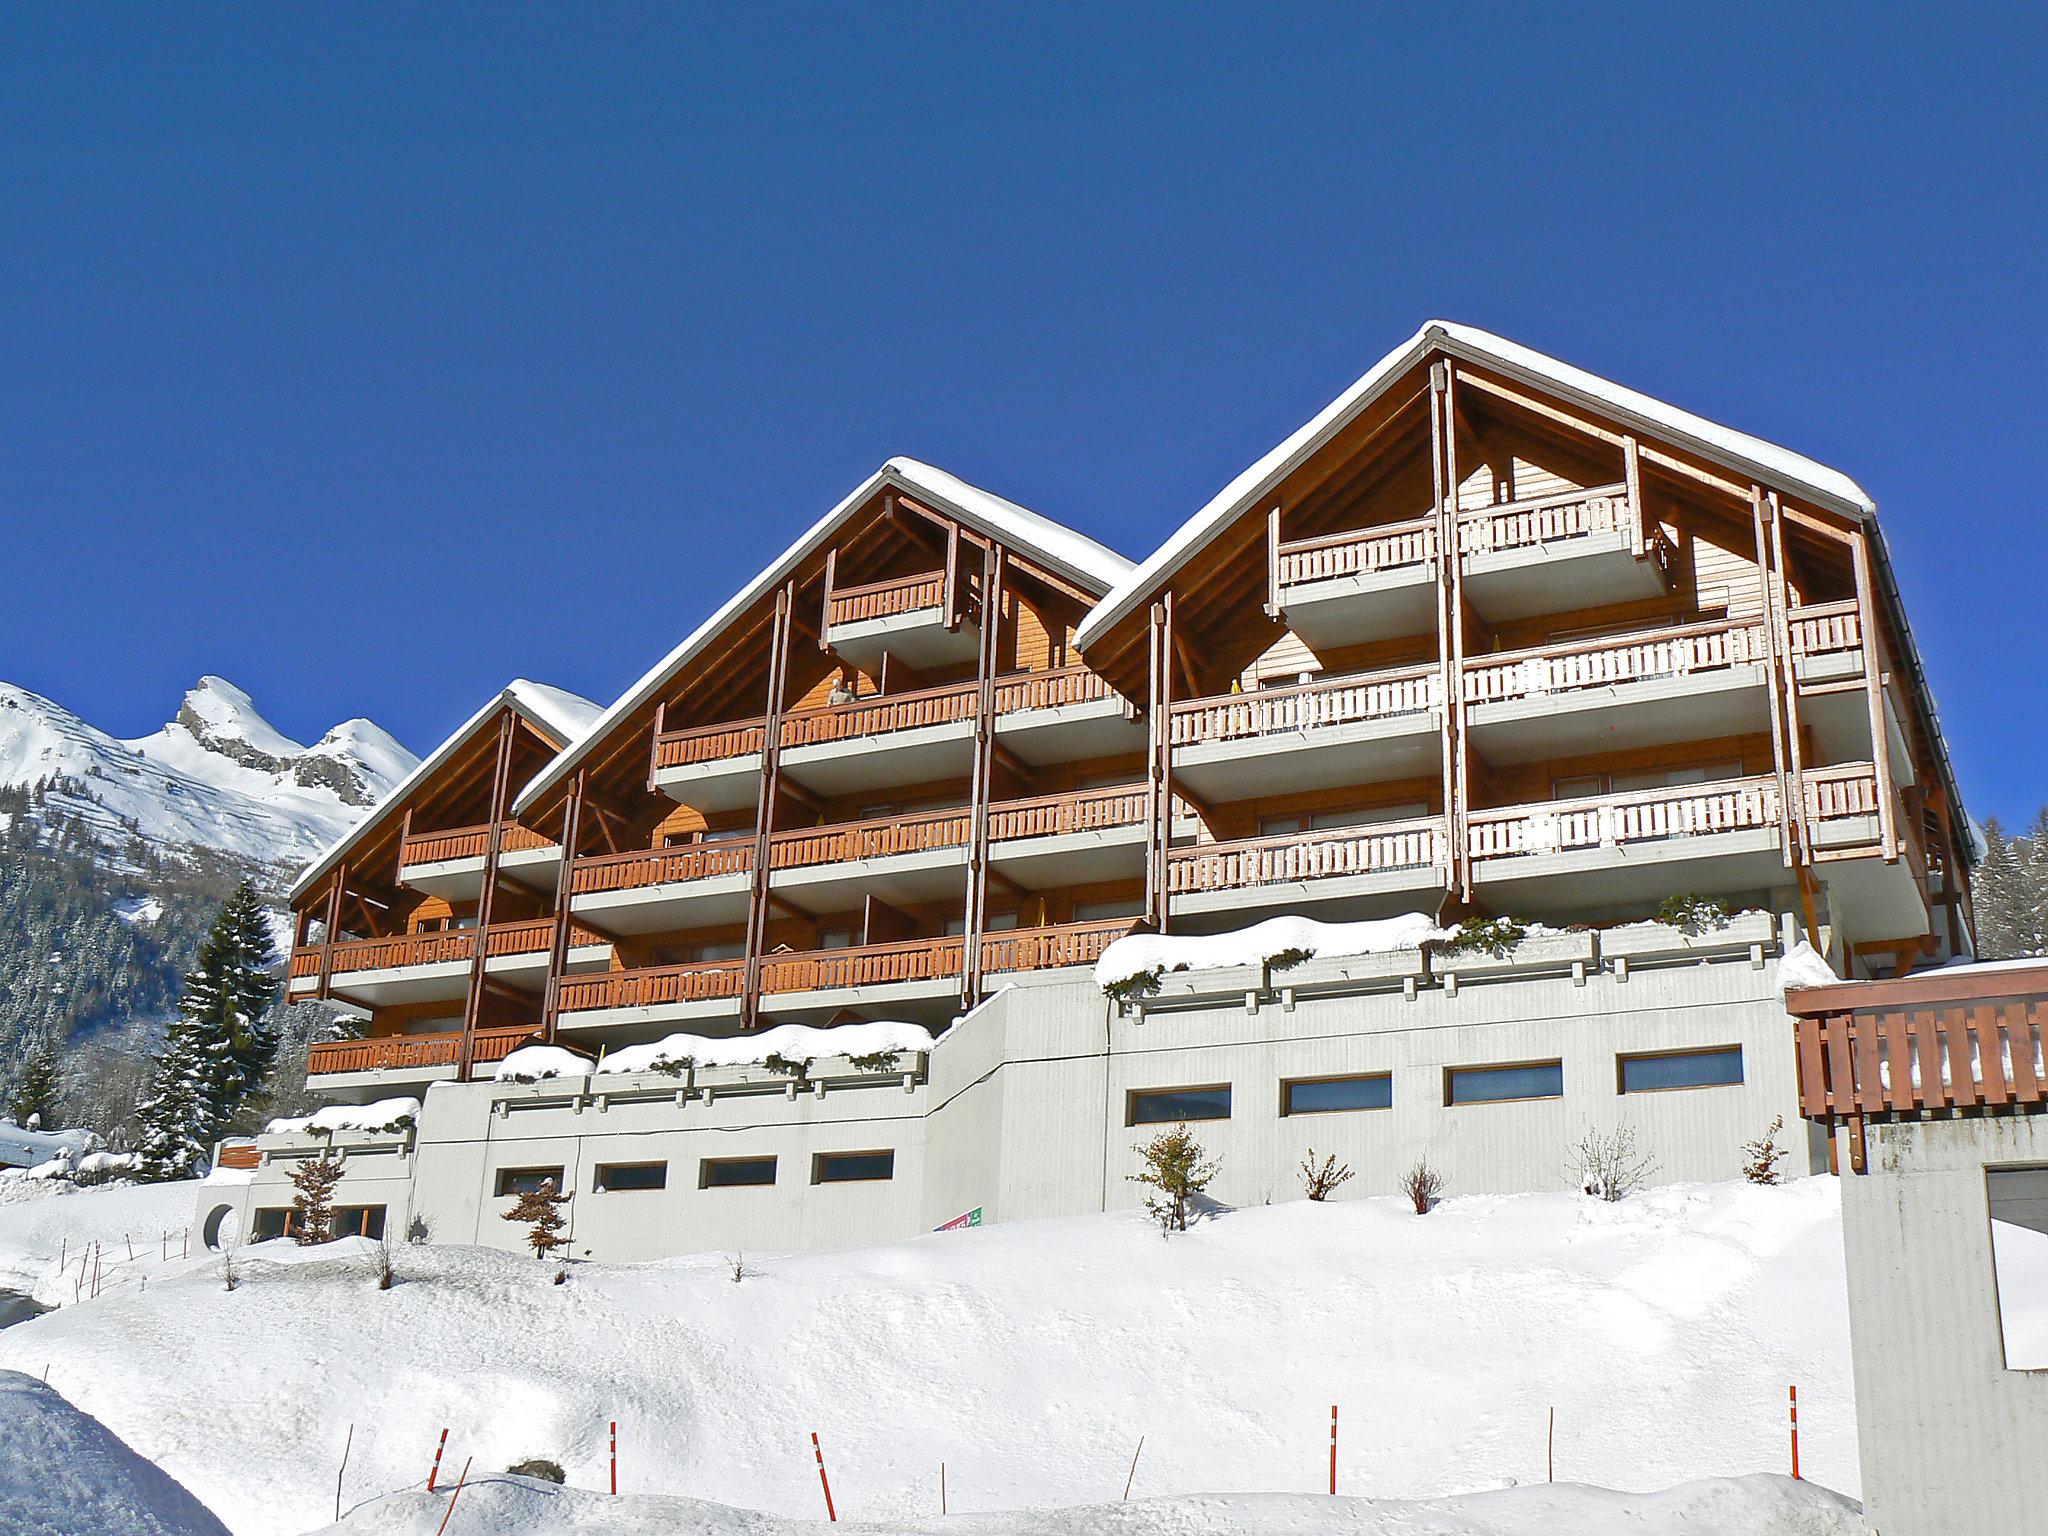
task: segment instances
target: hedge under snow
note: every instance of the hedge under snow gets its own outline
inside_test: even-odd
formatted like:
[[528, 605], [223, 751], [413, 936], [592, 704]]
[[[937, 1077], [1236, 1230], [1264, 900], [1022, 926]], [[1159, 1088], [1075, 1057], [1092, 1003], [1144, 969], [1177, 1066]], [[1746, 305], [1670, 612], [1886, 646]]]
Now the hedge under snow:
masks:
[[1452, 932], [1438, 927], [1431, 918], [1418, 912], [1387, 919], [1334, 924], [1296, 916], [1274, 917], [1233, 932], [1204, 935], [1131, 934], [1111, 943], [1095, 964], [1094, 979], [1102, 989], [1121, 986], [1139, 978], [1192, 969], [1267, 964], [1283, 956], [1298, 958], [1351, 956], [1419, 948], [1429, 940], [1449, 938]]
[[530, 1081], [591, 1073], [631, 1073], [703, 1067], [761, 1065], [772, 1057], [795, 1064], [833, 1057], [863, 1058], [924, 1052], [933, 1047], [933, 1033], [919, 1025], [897, 1022], [872, 1022], [823, 1027], [789, 1024], [746, 1035], [714, 1037], [677, 1032], [655, 1041], [611, 1051], [597, 1063], [557, 1046], [530, 1046], [514, 1051], [499, 1064], [495, 1075], [499, 1081]]
[[337, 1105], [324, 1108], [308, 1116], [270, 1120], [265, 1127], [266, 1134], [298, 1134], [349, 1131], [397, 1131], [415, 1122], [421, 1110], [421, 1100], [413, 1097], [392, 1097], [361, 1105]]

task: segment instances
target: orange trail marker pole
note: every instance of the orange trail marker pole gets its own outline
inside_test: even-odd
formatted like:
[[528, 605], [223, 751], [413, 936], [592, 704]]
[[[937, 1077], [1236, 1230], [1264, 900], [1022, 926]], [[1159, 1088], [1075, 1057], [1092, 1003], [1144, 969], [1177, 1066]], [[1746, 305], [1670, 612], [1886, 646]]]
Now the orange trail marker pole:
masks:
[[1797, 1385], [1791, 1385], [1789, 1391], [1790, 1434], [1791, 1452], [1791, 1476], [1796, 1480], [1800, 1480], [1797, 1398]]
[[431, 1492], [435, 1491], [437, 1477], [449, 1431], [445, 1426], [441, 1432], [427, 1482], [427, 1491]]
[[1334, 1496], [1337, 1491], [1338, 1433], [1338, 1405], [1332, 1405], [1331, 1410], [1329, 1459], [1329, 1493]]
[[442, 1536], [446, 1529], [461, 1490], [466, 1481], [466, 1476], [474, 1457], [465, 1459], [464, 1467], [458, 1478], [458, 1483], [452, 1491], [449, 1504], [435, 1536]]
[[1133, 1457], [1122, 1497], [1124, 1501], [1128, 1500], [1135, 1475], [1135, 1471], [1144, 1442], [1142, 1434]]
[[834, 1506], [817, 1433], [813, 1431], [811, 1435], [819, 1476], [828, 1513], [828, 1521], [836, 1522], [836, 1511]]

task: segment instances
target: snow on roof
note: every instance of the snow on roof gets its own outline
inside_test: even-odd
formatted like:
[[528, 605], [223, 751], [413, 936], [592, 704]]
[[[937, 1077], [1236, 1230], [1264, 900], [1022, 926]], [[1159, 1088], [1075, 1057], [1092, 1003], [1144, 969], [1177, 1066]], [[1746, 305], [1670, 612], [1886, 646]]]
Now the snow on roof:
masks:
[[590, 744], [606, 737], [614, 726], [645, 705], [660, 688], [740, 615], [824, 544], [832, 533], [886, 485], [894, 484], [1007, 545], [1030, 554], [1094, 592], [1107, 592], [1134, 570], [1131, 562], [1087, 537], [932, 466], [901, 456], [892, 458], [793, 542], [771, 563], [717, 609], [605, 711], [581, 739], [559, 755], [519, 792], [513, 808], [520, 813], [567, 774]]
[[1382, 359], [1295, 432], [1241, 473], [1108, 594], [1082, 624], [1076, 640], [1083, 648], [1131, 610], [1160, 581], [1232, 523], [1389, 386], [1434, 349], [1530, 378], [1555, 392], [1577, 396], [1606, 415], [1646, 426], [1711, 458], [1753, 470], [1776, 482], [1796, 486], [1865, 517], [1876, 511], [1869, 496], [1848, 476], [1785, 448], [1720, 425], [1483, 330], [1434, 319]]
[[331, 869], [337, 860], [381, 824], [416, 787], [427, 780], [505, 706], [510, 706], [547, 736], [570, 748], [603, 713], [596, 703], [567, 691], [526, 679], [515, 679], [468, 718], [371, 809], [365, 817], [327, 847], [298, 877], [287, 898], [294, 902]]

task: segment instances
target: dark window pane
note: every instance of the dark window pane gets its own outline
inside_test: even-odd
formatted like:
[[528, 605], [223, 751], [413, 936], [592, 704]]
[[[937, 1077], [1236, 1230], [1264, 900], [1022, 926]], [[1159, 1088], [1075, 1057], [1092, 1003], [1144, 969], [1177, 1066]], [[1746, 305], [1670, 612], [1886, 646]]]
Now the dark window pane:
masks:
[[1205, 1120], [1228, 1119], [1231, 1113], [1231, 1087], [1226, 1085], [1218, 1087], [1149, 1090], [1131, 1093], [1129, 1123], [1133, 1125]]
[[595, 1188], [599, 1191], [636, 1191], [665, 1189], [667, 1163], [637, 1163], [631, 1164], [599, 1165], [596, 1171]]
[[1620, 1088], [1624, 1093], [1676, 1088], [1741, 1084], [1743, 1080], [1742, 1054], [1739, 1045], [1711, 1050], [1621, 1057], [1620, 1062]]
[[253, 1213], [252, 1232], [252, 1241], [260, 1242], [280, 1238], [285, 1235], [289, 1213], [288, 1208], [259, 1208]]
[[1391, 1074], [1374, 1074], [1364, 1076], [1287, 1082], [1284, 1086], [1283, 1113], [1290, 1115], [1388, 1108], [1391, 1104]]
[[893, 1151], [828, 1154], [819, 1154], [815, 1164], [815, 1183], [889, 1180], [893, 1175]]
[[1561, 1096], [1563, 1090], [1561, 1061], [1510, 1066], [1454, 1069], [1449, 1074], [1448, 1102], [1458, 1104]]
[[729, 1159], [705, 1159], [700, 1166], [700, 1188], [773, 1185], [776, 1180], [776, 1158], [772, 1157]]
[[559, 1167], [499, 1170], [496, 1180], [496, 1191], [499, 1196], [518, 1195], [535, 1192], [545, 1183], [553, 1185], [557, 1193], [561, 1192], [563, 1170]]

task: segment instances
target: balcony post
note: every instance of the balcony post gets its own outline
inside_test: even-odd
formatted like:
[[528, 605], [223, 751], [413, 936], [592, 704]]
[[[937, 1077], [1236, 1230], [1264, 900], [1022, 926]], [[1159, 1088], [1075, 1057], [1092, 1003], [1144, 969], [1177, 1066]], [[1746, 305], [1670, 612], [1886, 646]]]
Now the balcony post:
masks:
[[757, 1022], [762, 959], [766, 946], [773, 813], [779, 780], [779, 750], [795, 584], [793, 575], [777, 593], [770, 649], [761, 768], [758, 784], [754, 859], [751, 874], [740, 1015], [742, 1028], [754, 1028]]
[[1623, 435], [1622, 442], [1624, 469], [1624, 481], [1629, 508], [1631, 552], [1638, 561], [1647, 557], [1649, 550], [1645, 516], [1641, 494], [1639, 446], [1634, 435]]
[[1268, 512], [1266, 545], [1267, 563], [1267, 599], [1263, 610], [1269, 618], [1280, 619], [1282, 611], [1280, 600], [1280, 522], [1281, 510], [1277, 502]]
[[963, 925], [962, 998], [969, 1007], [979, 1000], [982, 972], [982, 938], [986, 923], [990, 807], [995, 749], [995, 680], [998, 662], [1001, 603], [1007, 552], [992, 542], [983, 547], [974, 751], [971, 779], [969, 840], [965, 919]]
[[465, 995], [463, 1022], [457, 1066], [457, 1081], [467, 1081], [474, 1062], [475, 1039], [486, 985], [488, 937], [498, 878], [498, 867], [510, 789], [510, 769], [516, 714], [509, 704], [502, 707], [492, 785], [482, 887], [479, 900], [469, 982]]
[[1443, 813], [1449, 846], [1446, 870], [1448, 893], [1461, 901], [1470, 900], [1471, 880], [1467, 815], [1467, 767], [1464, 743], [1462, 555], [1458, 537], [1459, 522], [1456, 462], [1454, 368], [1442, 360], [1431, 367], [1430, 382], [1433, 487], [1439, 556], [1438, 587], [1439, 664], [1445, 701], [1440, 739], [1443, 756]]
[[558, 1028], [560, 982], [565, 972], [569, 940], [573, 891], [572, 875], [580, 829], [580, 817], [586, 786], [586, 769], [579, 768], [565, 803], [553, 929], [543, 1011], [543, 1039], [554, 1044]]
[[348, 867], [346, 860], [337, 863], [330, 889], [324, 929], [319, 980], [316, 997], [326, 1001], [331, 995], [332, 958]]
[[661, 741], [664, 731], [666, 702], [664, 698], [657, 702], [650, 741], [648, 773], [646, 787], [650, 795], [657, 791], [657, 777], [660, 765]]
[[1146, 915], [1160, 934], [1167, 931], [1170, 905], [1168, 873], [1171, 839], [1171, 737], [1173, 630], [1172, 594], [1170, 588], [1152, 607], [1150, 615], [1148, 661], [1150, 703], [1147, 780], [1148, 841]]
[[1791, 644], [1790, 607], [1784, 527], [1785, 517], [1779, 497], [1775, 491], [1768, 493], [1768, 522], [1772, 547], [1772, 587], [1775, 642], [1782, 661], [1781, 672], [1787, 729], [1788, 772], [1797, 791], [1790, 814], [1793, 818], [1800, 864], [1811, 864], [1813, 856], [1810, 827], [1807, 817], [1803, 735], [1800, 718], [1797, 671]]
[[1864, 669], [1883, 856], [1886, 863], [1897, 860], [1899, 839], [1894, 807], [1895, 791], [1889, 760], [1890, 747], [1883, 688], [1886, 675], [1886, 657], [1876, 618], [1872, 570], [1867, 535], [1858, 530], [1852, 539], [1859, 624], [1863, 635]]

